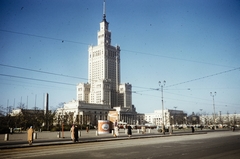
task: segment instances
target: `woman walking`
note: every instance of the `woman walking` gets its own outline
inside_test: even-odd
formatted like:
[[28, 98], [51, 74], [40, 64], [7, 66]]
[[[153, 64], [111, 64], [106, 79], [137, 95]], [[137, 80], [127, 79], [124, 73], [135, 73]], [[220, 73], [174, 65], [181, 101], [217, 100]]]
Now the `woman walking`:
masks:
[[173, 132], [173, 128], [171, 124], [170, 124], [169, 129], [169, 133], [171, 136]]
[[28, 134], [28, 139], [29, 145], [32, 145], [33, 140], [33, 136], [34, 130], [33, 131], [32, 127], [31, 125], [27, 132]]
[[118, 132], [119, 127], [118, 129], [118, 124], [117, 119], [114, 124], [114, 136], [117, 137], [119, 136], [119, 130]]
[[73, 124], [70, 130], [71, 134], [71, 140], [74, 141], [74, 126]]

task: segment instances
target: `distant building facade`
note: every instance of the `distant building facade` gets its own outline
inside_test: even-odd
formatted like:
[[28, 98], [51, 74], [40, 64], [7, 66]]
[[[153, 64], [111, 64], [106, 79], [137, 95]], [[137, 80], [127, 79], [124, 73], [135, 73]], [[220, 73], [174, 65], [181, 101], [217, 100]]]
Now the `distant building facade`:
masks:
[[193, 111], [192, 114], [188, 116], [188, 122], [186, 122], [190, 125], [200, 125], [201, 121], [200, 123], [200, 116], [195, 114]]
[[162, 115], [162, 110], [156, 110], [152, 113], [146, 113], [145, 116], [145, 120], [148, 124], [149, 123], [159, 126], [163, 124], [163, 122], [165, 126], [169, 126], [170, 124], [175, 125], [179, 125], [188, 123], [187, 122], [187, 113], [185, 113], [181, 110], [177, 110], [165, 109], [164, 111], [163, 109], [164, 118]]

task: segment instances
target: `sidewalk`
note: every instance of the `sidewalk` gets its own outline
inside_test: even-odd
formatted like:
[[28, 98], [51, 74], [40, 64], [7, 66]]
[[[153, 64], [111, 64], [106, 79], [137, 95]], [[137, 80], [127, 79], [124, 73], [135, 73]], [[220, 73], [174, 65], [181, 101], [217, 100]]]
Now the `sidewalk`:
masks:
[[[60, 132], [60, 133], [61, 137], [59, 139], [58, 134], [59, 132], [54, 132], [45, 131], [41, 132], [36, 132], [37, 134], [37, 138], [33, 141], [33, 145], [30, 146], [41, 146], [54, 145], [69, 144], [73, 144], [70, 137], [70, 131], [64, 131], [63, 133], [64, 137], [62, 137], [62, 132]], [[120, 129], [119, 136], [118, 138], [113, 137], [112, 133], [107, 134], [103, 134], [97, 135], [96, 130], [90, 130], [87, 134], [86, 130], [82, 131], [79, 131], [79, 142], [77, 143], [92, 142], [106, 141], [117, 140], [122, 140], [129, 139], [128, 136], [123, 129]], [[26, 132], [23, 132], [19, 133], [9, 134], [9, 139], [8, 141], [4, 141], [5, 137], [5, 134], [0, 134], [0, 149], [21, 148], [25, 147], [29, 147], [27, 140], [27, 134]], [[144, 134], [140, 133], [139, 134], [137, 130], [133, 130], [131, 139], [147, 138], [152, 137], [150, 138], [157, 137], [166, 137], [184, 135], [192, 135], [203, 134], [207, 132], [198, 132], [192, 133], [189, 131], [174, 132], [171, 136], [168, 132], [164, 135], [160, 133], [155, 129], [151, 129], [149, 133], [148, 129]]]

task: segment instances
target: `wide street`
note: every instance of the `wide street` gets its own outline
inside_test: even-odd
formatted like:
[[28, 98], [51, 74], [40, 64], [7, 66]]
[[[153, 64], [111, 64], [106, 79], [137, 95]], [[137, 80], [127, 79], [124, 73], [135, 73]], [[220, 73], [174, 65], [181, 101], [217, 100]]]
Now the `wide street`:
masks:
[[71, 158], [71, 159], [78, 158], [106, 158], [137, 159], [180, 158], [192, 158], [215, 158], [226, 159], [230, 158], [232, 159], [240, 157], [240, 132], [238, 131], [233, 132], [229, 131], [217, 131], [213, 132], [210, 132], [206, 134], [191, 135], [179, 136], [174, 136], [151, 138], [128, 139], [126, 140], [117, 140], [100, 142], [96, 142], [69, 144], [63, 145], [45, 146], [41, 146], [20, 148], [6, 149], [1, 150], [0, 158], [32, 158], [36, 159]]

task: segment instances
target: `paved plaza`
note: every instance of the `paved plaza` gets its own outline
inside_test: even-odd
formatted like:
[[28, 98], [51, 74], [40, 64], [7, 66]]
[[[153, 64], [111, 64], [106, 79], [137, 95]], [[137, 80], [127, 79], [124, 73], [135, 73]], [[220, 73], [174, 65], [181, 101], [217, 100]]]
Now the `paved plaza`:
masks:
[[[36, 134], [36, 138], [33, 142], [33, 146], [39, 145], [56, 144], [63, 144], [72, 143], [71, 138], [70, 131], [58, 132], [42, 131], [44, 132], [35, 132]], [[112, 133], [102, 134], [97, 134], [97, 130], [91, 130], [88, 132], [85, 130], [79, 131], [79, 142], [88, 142], [99, 141], [120, 139], [124, 139], [128, 138], [128, 136], [125, 131], [124, 129], [120, 129], [118, 138], [115, 138]], [[27, 133], [26, 131], [22, 131], [17, 133], [9, 134], [9, 138], [6, 142], [5, 137], [6, 134], [0, 134], [0, 149], [4, 148], [21, 147], [28, 146], [27, 137]], [[152, 130], [147, 130], [144, 134], [139, 130], [133, 130], [133, 133], [132, 138], [146, 137], [163, 136], [168, 136], [169, 134], [167, 133], [164, 135], [160, 133], [155, 129], [150, 129]], [[187, 131], [183, 133], [190, 133], [190, 131]]]
[[[44, 132], [36, 132], [36, 139], [34, 139], [32, 147], [33, 146], [56, 145], [61, 144], [72, 144], [71, 138], [70, 131], [58, 132], [42, 131]], [[120, 129], [119, 133], [119, 137], [114, 137], [112, 133], [102, 134], [97, 134], [97, 130], [91, 130], [87, 133], [86, 130], [79, 131], [79, 143], [88, 142], [95, 142], [115, 140], [124, 140], [129, 138], [125, 131], [126, 130]], [[206, 133], [211, 132], [211, 130], [197, 130], [193, 133], [189, 130], [173, 131], [175, 132], [171, 135], [168, 133], [164, 134], [160, 133], [155, 129], [147, 129], [145, 133], [143, 133], [139, 130], [134, 129], [133, 132], [132, 139], [143, 138], [165, 137], [177, 136], [182, 135], [194, 135]], [[9, 134], [9, 138], [6, 142], [5, 138], [5, 134], [0, 134], [0, 149], [12, 148], [23, 147], [27, 147], [29, 146], [27, 140], [27, 135], [26, 131], [22, 131], [24, 132], [12, 133], [14, 134]], [[231, 131], [229, 130], [223, 130], [219, 129], [218, 131]]]

